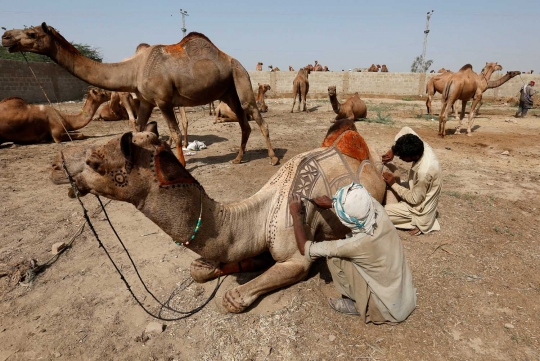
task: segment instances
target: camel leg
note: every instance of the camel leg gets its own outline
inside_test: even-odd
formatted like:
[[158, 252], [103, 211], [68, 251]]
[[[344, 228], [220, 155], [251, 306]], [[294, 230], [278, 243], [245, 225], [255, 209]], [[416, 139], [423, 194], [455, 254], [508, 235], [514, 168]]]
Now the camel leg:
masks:
[[236, 313], [242, 312], [254, 302], [261, 295], [280, 288], [296, 283], [305, 277], [308, 271], [310, 264], [302, 255], [297, 258], [275, 264], [262, 274], [249, 282], [239, 286], [226, 292], [223, 297], [223, 305], [229, 312]]
[[135, 131], [139, 131], [140, 132], [144, 130], [149, 119], [151, 115], [154, 105], [148, 102], [141, 100], [139, 109], [137, 119], [135, 122], [136, 126], [135, 127]]
[[461, 112], [459, 118], [459, 123], [454, 133], [455, 134], [460, 134], [460, 130], [465, 114], [465, 110], [467, 103], [467, 101], [462, 101], [462, 107]]
[[481, 102], [482, 98], [481, 95], [474, 98], [472, 103], [471, 108], [469, 115], [468, 123], [467, 134], [469, 136], [471, 136], [472, 131], [471, 128], [473, 123], [474, 115], [475, 110], [479, 102]]
[[438, 135], [443, 138], [445, 137], [445, 132], [446, 114], [448, 106], [448, 101], [443, 100], [443, 103], [441, 111], [439, 115], [439, 131]]
[[162, 114], [167, 122], [170, 131], [171, 137], [175, 142], [177, 150], [177, 155], [180, 162], [184, 167], [186, 164], [182, 149], [182, 135], [175, 117], [174, 108], [171, 104], [167, 103], [163, 103], [161, 104], [157, 104], [162, 113]]
[[294, 108], [296, 101], [297, 96], [298, 95], [294, 94], [293, 101], [292, 110], [291, 108], [291, 113], [293, 113]]
[[427, 112], [428, 115], [431, 115], [431, 105], [432, 99], [431, 99], [432, 97], [429, 93], [428, 96], [426, 100], [426, 104]]
[[[279, 159], [275, 155], [274, 151], [271, 144], [268, 125], [262, 117], [257, 107], [251, 107], [246, 111], [251, 113], [251, 118], [255, 120], [259, 127], [264, 138], [265, 138], [271, 165], [276, 165], [279, 163]], [[246, 121], [247, 123], [247, 118]]]
[[199, 283], [203, 283], [221, 276], [237, 273], [261, 271], [267, 269], [272, 266], [275, 262], [269, 253], [263, 253], [261, 255], [238, 262], [225, 263], [221, 263], [200, 258], [193, 261], [190, 267], [190, 274], [195, 281]]
[[188, 143], [188, 121], [186, 113], [184, 107], [179, 107], [179, 110], [182, 123], [182, 127], [184, 139], [184, 147], [186, 147], [187, 149]]

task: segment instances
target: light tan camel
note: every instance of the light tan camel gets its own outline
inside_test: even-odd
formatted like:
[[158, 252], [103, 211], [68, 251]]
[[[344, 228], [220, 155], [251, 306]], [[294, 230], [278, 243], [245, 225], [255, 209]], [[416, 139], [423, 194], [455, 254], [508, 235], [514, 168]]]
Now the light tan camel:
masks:
[[300, 106], [303, 101], [303, 111], [309, 112], [306, 105], [306, 98], [309, 91], [309, 84], [308, 77], [311, 71], [307, 68], [303, 68], [298, 71], [297, 75], [293, 81], [293, 103], [291, 113], [293, 112], [297, 97], [299, 98], [297, 111], [300, 111]]
[[451, 75], [446, 84], [442, 96], [443, 105], [439, 117], [439, 136], [444, 137], [446, 121], [451, 107], [458, 99], [462, 101], [462, 108], [459, 123], [454, 134], [459, 134], [461, 125], [464, 117], [466, 104], [468, 100], [473, 99], [470, 110], [467, 131], [467, 135], [471, 136], [471, 128], [475, 110], [478, 103], [481, 101], [483, 92], [487, 89], [489, 79], [493, 73], [498, 70], [502, 70], [502, 66], [495, 63], [487, 63], [480, 75], [476, 73], [472, 70], [472, 65], [468, 64], [464, 66], [457, 72]]
[[321, 64], [319, 64], [316, 60], [315, 62], [315, 66], [314, 64], [313, 70], [314, 72], [317, 71], [323, 71], [323, 68]]
[[275, 72], [280, 71], [279, 67], [274, 67], [271, 65], [269, 65], [268, 68], [269, 68], [271, 72]]
[[[518, 75], [520, 75], [520, 71], [508, 71], [504, 76], [496, 80], [492, 80], [488, 81], [487, 89], [483, 91], [485, 92], [488, 88], [489, 89], [495, 88], [500, 86], [509, 80]], [[480, 109], [483, 104], [483, 101], [480, 101], [480, 102], [476, 108], [474, 115], [475, 116], [479, 115], [480, 113]]]
[[[257, 109], [248, 72], [237, 60], [222, 52], [204, 34], [190, 33], [177, 44], [169, 45], [154, 45], [141, 51], [128, 61], [112, 64], [105, 64], [94, 61], [84, 56], [53, 28], [44, 23], [40, 26], [19, 30], [9, 30], [2, 35], [2, 44], [11, 52], [26, 51], [46, 55], [77, 77], [91, 84], [107, 90], [135, 92], [141, 103], [137, 119], [137, 130], [144, 129], [154, 107], [157, 106], [166, 120], [176, 145], [177, 154], [182, 164], [186, 164], [182, 150], [181, 132], [175, 117], [174, 106], [198, 106], [207, 104], [211, 101], [218, 99], [228, 104], [237, 115], [242, 132], [241, 143], [237, 157], [232, 162], [236, 164], [241, 162], [251, 130], [247, 120], [248, 113], [257, 123], [265, 139], [271, 164], [277, 164], [278, 160], [272, 148], [267, 124]], [[183, 123], [184, 133], [187, 133], [187, 118]]]
[[365, 102], [359, 97], [358, 92], [350, 96], [346, 99], [344, 103], [340, 104], [337, 98], [336, 86], [328, 86], [328, 93], [333, 110], [337, 114], [335, 118], [332, 122], [342, 119], [348, 119], [355, 120], [359, 119], [366, 118], [367, 114], [367, 108]]
[[262, 62], [258, 62], [256, 67], [256, 71], [262, 71], [263, 62], [262, 64]]
[[293, 67], [289, 65], [289, 71], [294, 71], [294, 68]]
[[439, 73], [451, 72], [451, 70], [448, 70], [443, 67], [444, 68], [439, 69], [438, 72]]
[[72, 139], [77, 140], [84, 139], [83, 133], [77, 131], [87, 125], [92, 119], [100, 105], [109, 99], [109, 94], [103, 90], [91, 89], [88, 93], [86, 100], [80, 113], [74, 114], [65, 114], [47, 105], [35, 105], [29, 104], [21, 98], [12, 97], [4, 99], [0, 103], [0, 144], [4, 142], [10, 142], [26, 144], [53, 140], [58, 143]]
[[132, 110], [132, 115], [136, 120], [136, 114], [137, 114], [140, 103], [138, 99], [134, 99], [131, 93], [127, 92], [111, 92], [110, 101], [103, 107], [99, 111], [97, 119], [100, 120], [109, 121], [130, 120], [130, 125], [132, 129], [135, 129], [135, 120], [131, 121], [129, 118], [128, 108]]
[[308, 64], [305, 68], [309, 70], [310, 72], [314, 71], [314, 66], [312, 64]]
[[384, 63], [381, 68], [381, 72], [388, 72], [388, 69], [386, 65]]
[[[374, 198], [382, 202], [385, 192], [385, 184], [365, 142], [351, 122], [348, 129], [338, 129], [342, 133], [330, 132], [322, 147], [295, 156], [281, 167], [257, 193], [247, 199], [229, 204], [218, 203], [208, 196], [203, 187], [182, 165], [164, 142], [152, 132], [127, 133], [112, 140], [104, 145], [82, 150], [71, 147], [64, 151], [65, 164], [82, 196], [91, 193], [132, 204], [166, 233], [178, 244], [182, 244], [202, 257], [191, 263], [191, 277], [198, 282], [205, 282], [223, 274], [254, 270], [254, 263], [264, 263], [270, 267], [260, 275], [248, 282], [229, 290], [224, 294], [222, 304], [229, 312], [238, 313], [244, 311], [258, 298], [264, 294], [300, 281], [307, 275], [311, 262], [298, 251], [289, 211], [288, 198], [291, 193], [310, 198], [326, 195], [331, 196], [338, 188], [354, 181], [363, 184]], [[304, 222], [308, 239], [314, 241], [343, 239], [350, 229], [342, 225], [333, 210], [322, 210], [307, 201]], [[55, 183], [66, 183], [60, 156], [53, 166], [51, 178]], [[270, 262], [261, 261], [266, 254], [271, 256]], [[339, 147], [343, 139], [347, 145]]]
[[[221, 102], [216, 109], [215, 113], [216, 117], [214, 123], [233, 122], [237, 122], [238, 120], [235, 114], [229, 106], [225, 103]], [[258, 93], [256, 99], [257, 107], [261, 113], [268, 111], [268, 108], [264, 100], [264, 96], [267, 91], [271, 89], [270, 85], [258, 83]], [[254, 120], [249, 117], [248, 121]]]
[[[427, 113], [429, 116], [432, 112], [431, 104], [434, 96], [437, 92], [442, 94], [447, 81], [453, 73], [449, 71], [447, 72], [441, 72], [441, 74], [436, 75], [429, 79], [426, 85], [426, 90], [427, 96], [426, 103]], [[453, 107], [452, 112], [454, 112], [457, 119], [458, 116], [457, 111], [455, 111], [455, 107]]]

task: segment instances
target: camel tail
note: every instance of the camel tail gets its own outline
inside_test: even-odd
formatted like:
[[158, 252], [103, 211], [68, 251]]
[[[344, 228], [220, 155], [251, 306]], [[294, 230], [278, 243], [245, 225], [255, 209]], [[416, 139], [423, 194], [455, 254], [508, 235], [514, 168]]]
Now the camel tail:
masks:
[[444, 101], [448, 100], [448, 99], [453, 82], [452, 80], [451, 80], [447, 82], [443, 91], [442, 96]]

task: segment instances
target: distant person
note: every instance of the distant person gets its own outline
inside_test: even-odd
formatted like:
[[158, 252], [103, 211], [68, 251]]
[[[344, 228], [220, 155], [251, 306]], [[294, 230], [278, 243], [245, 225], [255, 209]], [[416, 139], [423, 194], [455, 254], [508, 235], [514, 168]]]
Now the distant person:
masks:
[[531, 80], [528, 84], [524, 85], [520, 90], [520, 100], [518, 110], [515, 115], [515, 117], [525, 117], [528, 111], [533, 105], [533, 100], [532, 98], [536, 91], [533, 89], [535, 82]]
[[[399, 184], [391, 172], [383, 172], [383, 178], [387, 184], [398, 197], [399, 203], [386, 204], [385, 209], [393, 224], [399, 229], [409, 230], [409, 234], [417, 236], [422, 234], [440, 230], [440, 226], [437, 217], [437, 208], [442, 186], [442, 179], [441, 170], [438, 159], [431, 147], [425, 142], [409, 127], [405, 127], [395, 136], [395, 143], [387, 153], [382, 156], [383, 163], [388, 163], [396, 156], [406, 162], [413, 163], [409, 172], [408, 182], [406, 186]], [[388, 168], [392, 170], [395, 166], [387, 164]]]
[[416, 307], [416, 291], [413, 285], [412, 275], [405, 258], [404, 250], [397, 232], [383, 208], [361, 184], [352, 183], [339, 189], [331, 200], [328, 196], [317, 197], [312, 201], [322, 210], [334, 208], [340, 222], [351, 230], [344, 239], [316, 242], [307, 241], [304, 226], [303, 214], [304, 210], [300, 196], [294, 193], [289, 196], [289, 209], [292, 217], [295, 237], [300, 253], [312, 261], [319, 257], [325, 257], [336, 289], [342, 294], [342, 298], [328, 298], [329, 304], [335, 311], [346, 314], [360, 316], [361, 321], [377, 323], [396, 323], [405, 320]]

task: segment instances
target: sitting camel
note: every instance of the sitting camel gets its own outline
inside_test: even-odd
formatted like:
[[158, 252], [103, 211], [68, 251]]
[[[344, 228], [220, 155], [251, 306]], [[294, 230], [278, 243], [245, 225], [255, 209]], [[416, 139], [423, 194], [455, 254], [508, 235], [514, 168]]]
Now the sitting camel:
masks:
[[439, 136], [443, 137], [446, 135], [445, 127], [448, 114], [450, 109], [458, 99], [462, 101], [462, 109], [460, 115], [460, 120], [454, 134], [459, 134], [461, 125], [465, 114], [465, 108], [468, 100], [473, 99], [469, 115], [467, 131], [467, 135], [470, 136], [472, 123], [476, 107], [481, 100], [483, 92], [487, 89], [489, 79], [493, 73], [498, 70], [502, 70], [502, 66], [496, 63], [487, 63], [480, 75], [476, 73], [472, 70], [472, 65], [467, 64], [461, 68], [458, 72], [451, 74], [445, 85], [442, 95], [443, 105], [439, 117]]
[[439, 73], [444, 73], [448, 72], [452, 73], [451, 70], [448, 70], [443, 67], [444, 68], [439, 69], [438, 72]]
[[326, 72], [330, 71], [328, 67], [329, 66], [324, 66], [322, 71], [325, 72]]
[[[265, 139], [271, 164], [276, 165], [279, 161], [274, 152], [271, 144], [268, 127], [257, 108], [248, 73], [239, 61], [221, 51], [203, 34], [191, 32], [178, 43], [170, 45], [154, 45], [140, 51], [127, 61], [111, 64], [96, 62], [83, 55], [52, 27], [43, 22], [42, 25], [25, 29], [8, 30], [2, 36], [2, 44], [10, 52], [31, 52], [46, 55], [73, 75], [97, 87], [113, 91], [134, 92], [140, 101], [140, 106], [137, 118], [137, 130], [143, 130], [152, 112], [153, 108], [157, 106], [168, 124], [171, 136], [176, 145], [176, 153], [181, 163], [186, 164], [182, 149], [182, 134], [175, 116], [174, 107], [201, 106], [218, 99], [228, 104], [237, 115], [242, 133], [238, 155], [231, 163], [237, 164], [241, 162], [251, 130], [246, 117], [251, 116], [257, 123]], [[183, 117], [182, 126], [187, 140], [187, 118]]]
[[262, 64], [262, 62], [258, 62], [256, 67], [256, 71], [262, 71], [263, 62]]
[[388, 69], [386, 65], [384, 63], [381, 68], [381, 72], [388, 72]]
[[83, 133], [77, 131], [87, 125], [92, 119], [100, 105], [109, 99], [109, 94], [103, 90], [91, 89], [88, 93], [86, 100], [80, 113], [76, 114], [65, 114], [60, 112], [52, 107], [45, 105], [35, 105], [29, 104], [23, 99], [14, 97], [6, 98], [0, 102], [0, 143], [9, 142], [27, 144], [53, 140], [57, 143], [64, 141], [84, 139]]
[[274, 67], [271, 65], [268, 66], [268, 67], [270, 70], [270, 72], [275, 72], [280, 71], [279, 67]]
[[367, 108], [365, 103], [361, 99], [357, 93], [348, 97], [344, 103], [340, 104], [337, 98], [336, 86], [328, 86], [328, 93], [332, 107], [334, 111], [337, 115], [332, 122], [342, 119], [348, 119], [355, 120], [359, 119], [366, 118], [367, 114]]
[[309, 64], [305, 67], [303, 67], [309, 70], [310, 72], [314, 71], [314, 66], [311, 64]]
[[[64, 150], [54, 163], [51, 178], [57, 184], [65, 183], [66, 179], [62, 166], [62, 158], [78, 189], [81, 196], [90, 193], [132, 204], [173, 239], [178, 245], [182, 244], [202, 257], [191, 263], [191, 276], [197, 282], [206, 282], [220, 275], [254, 270], [258, 262], [264, 268], [270, 267], [260, 275], [248, 282], [226, 291], [222, 303], [229, 312], [238, 313], [244, 311], [258, 298], [264, 294], [295, 283], [305, 278], [312, 262], [300, 254], [296, 244], [292, 219], [289, 212], [288, 195], [296, 194], [309, 199], [324, 195], [333, 195], [339, 187], [354, 181], [361, 184], [381, 203], [385, 194], [385, 184], [364, 140], [356, 130], [352, 121], [341, 121], [333, 125], [321, 147], [295, 156], [280, 168], [257, 193], [245, 200], [229, 204], [218, 203], [208, 196], [203, 187], [180, 163], [167, 144], [152, 132], [126, 133], [100, 146], [91, 146], [83, 151], [74, 147]], [[350, 230], [341, 223], [333, 210], [323, 210], [306, 200], [304, 222], [308, 240], [315, 241], [343, 239]], [[262, 261], [269, 255], [274, 259], [269, 262]]]
[[311, 71], [307, 68], [303, 68], [298, 71], [297, 75], [293, 81], [293, 103], [291, 113], [293, 112], [297, 97], [299, 98], [298, 107], [297, 111], [300, 111], [300, 103], [304, 102], [303, 103], [303, 111], [309, 112], [306, 105], [306, 98], [309, 91], [309, 84], [308, 77]]
[[[216, 109], [215, 112], [216, 117], [214, 123], [231, 122], [238, 122], [236, 116], [230, 107], [225, 103], [221, 102]], [[271, 89], [270, 85], [258, 83], [258, 93], [256, 99], [257, 106], [260, 112], [267, 112], [269, 107], [265, 104], [264, 97], [266, 92]], [[248, 118], [248, 122], [254, 119]]]
[[314, 72], [317, 71], [323, 71], [323, 68], [321, 64], [319, 64], [316, 60], [315, 62], [315, 66], [314, 64], [313, 70]]
[[111, 92], [110, 101], [106, 106], [102, 107], [98, 114], [98, 120], [109, 121], [130, 120], [131, 129], [135, 129], [135, 122], [131, 120], [129, 114], [128, 109], [130, 109], [133, 117], [136, 119], [136, 114], [137, 114], [140, 103], [138, 99], [134, 99], [131, 93], [127, 92]]
[[368, 70], [368, 72], [378, 72], [381, 67], [379, 64], [375, 65], [376, 64], [372, 64], [372, 65]]

